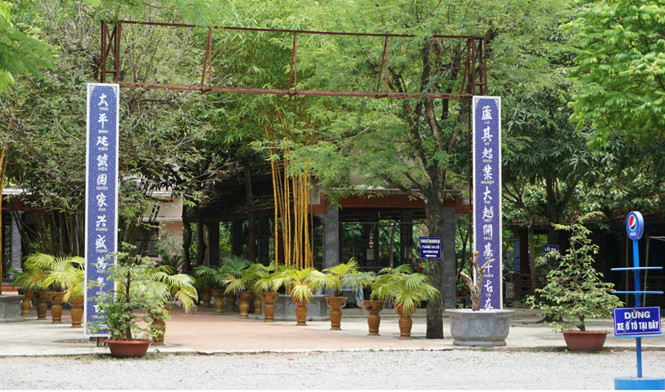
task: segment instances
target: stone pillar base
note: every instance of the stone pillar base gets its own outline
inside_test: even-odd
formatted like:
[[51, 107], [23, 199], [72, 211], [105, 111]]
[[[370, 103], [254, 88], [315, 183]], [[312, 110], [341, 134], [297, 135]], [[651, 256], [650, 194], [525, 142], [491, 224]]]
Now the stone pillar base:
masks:
[[0, 323], [18, 322], [22, 322], [26, 320], [21, 316], [21, 301], [26, 297], [23, 295], [0, 295]]

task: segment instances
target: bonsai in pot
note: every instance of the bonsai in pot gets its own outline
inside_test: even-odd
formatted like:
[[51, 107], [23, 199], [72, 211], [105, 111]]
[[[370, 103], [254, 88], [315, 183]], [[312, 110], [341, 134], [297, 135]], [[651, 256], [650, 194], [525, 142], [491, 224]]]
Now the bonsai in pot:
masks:
[[333, 295], [325, 298], [327, 306], [330, 308], [329, 316], [331, 324], [331, 330], [341, 330], [342, 309], [346, 304], [347, 297], [342, 296], [342, 287], [352, 288], [354, 291], [370, 286], [373, 281], [374, 274], [370, 272], [358, 272], [358, 263], [352, 258], [346, 263], [342, 263], [324, 270], [324, 280], [321, 286], [333, 290]]
[[[534, 296], [527, 298], [527, 304], [534, 308], [538, 308], [550, 327], [563, 333], [568, 349], [576, 351], [597, 351], [602, 349], [608, 331], [587, 331], [586, 324], [590, 318], [610, 318], [614, 307], [622, 307], [622, 302], [612, 292], [615, 285], [604, 281], [603, 275], [593, 267], [594, 257], [598, 252], [598, 247], [588, 238], [590, 231], [584, 226], [583, 221], [597, 215], [593, 213], [584, 216], [569, 225], [554, 224], [555, 229], [570, 231], [570, 246], [564, 253], [552, 252], [557, 264], [555, 268], [548, 272], [545, 287], [536, 290]], [[571, 330], [570, 326], [576, 327], [577, 331]]]
[[107, 330], [111, 337], [105, 341], [110, 349], [112, 355], [120, 357], [144, 356], [152, 340], [163, 332], [157, 329], [149, 328], [153, 318], [168, 319], [168, 313], [165, 309], [164, 297], [156, 294], [152, 288], [156, 281], [153, 275], [154, 263], [148, 257], [132, 256], [126, 253], [118, 253], [118, 264], [111, 269], [108, 279], [115, 280], [117, 290], [98, 297], [97, 305], [103, 318], [103, 323], [93, 325], [93, 329], [97, 332]]
[[473, 273], [459, 272], [468, 288], [471, 309], [445, 309], [450, 318], [450, 330], [454, 345], [473, 346], [506, 346], [505, 340], [509, 333], [510, 317], [514, 311], [499, 309], [481, 309], [482, 284], [486, 269], [494, 260], [493, 258], [480, 267], [478, 260], [478, 251], [470, 257], [470, 268]]
[[412, 322], [411, 315], [415, 312], [417, 307], [425, 300], [431, 300], [440, 295], [439, 291], [433, 286], [429, 282], [428, 276], [421, 273], [413, 273], [408, 264], [404, 264], [394, 268], [385, 268], [379, 271], [379, 275], [371, 286], [372, 292], [370, 297], [374, 299], [376, 298], [385, 301], [391, 301], [394, 305], [395, 310], [400, 316], [399, 323], [401, 339], [408, 339], [411, 335]]

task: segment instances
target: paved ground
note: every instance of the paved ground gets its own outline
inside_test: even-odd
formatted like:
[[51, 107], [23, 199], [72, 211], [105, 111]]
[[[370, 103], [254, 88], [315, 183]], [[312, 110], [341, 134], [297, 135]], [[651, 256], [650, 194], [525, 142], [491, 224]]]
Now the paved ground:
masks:
[[[106, 347], [98, 347], [83, 335], [83, 330], [70, 328], [67, 310], [63, 315], [63, 324], [55, 325], [49, 320], [36, 320], [35, 312], [24, 322], [0, 324], [0, 366], [3, 376], [0, 389], [486, 389], [612, 389], [614, 377], [630, 377], [635, 375], [634, 339], [621, 339], [608, 336], [605, 352], [597, 354], [566, 354], [562, 336], [539, 324], [535, 312], [528, 309], [515, 309], [506, 348], [476, 349], [453, 346], [449, 333], [448, 319], [444, 318], [444, 339], [425, 340], [425, 313], [421, 309], [414, 318], [413, 339], [399, 340], [397, 316], [390, 308], [383, 311], [379, 336], [367, 336], [366, 313], [360, 309], [344, 309], [342, 331], [329, 331], [329, 321], [310, 321], [306, 327], [296, 327], [294, 321], [266, 323], [251, 314], [250, 320], [240, 320], [237, 313], [215, 315], [211, 308], [204, 308], [193, 314], [185, 314], [176, 309], [167, 324], [166, 345], [152, 347], [148, 360], [111, 360]], [[664, 376], [665, 338], [643, 339], [645, 376]], [[611, 330], [611, 321], [592, 322], [594, 329]]]

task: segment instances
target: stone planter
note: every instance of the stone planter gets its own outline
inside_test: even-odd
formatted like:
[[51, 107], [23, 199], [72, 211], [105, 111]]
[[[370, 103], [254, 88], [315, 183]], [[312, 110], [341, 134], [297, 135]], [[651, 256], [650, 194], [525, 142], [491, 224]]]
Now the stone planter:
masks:
[[450, 331], [451, 335], [454, 339], [453, 344], [463, 346], [506, 346], [505, 340], [509, 333], [510, 322], [510, 318], [514, 311], [512, 310], [487, 310], [473, 311], [470, 309], [447, 309], [446, 312], [450, 318]]
[[26, 320], [21, 316], [21, 303], [25, 296], [23, 295], [2, 295], [0, 298], [0, 323], [17, 322], [21, 322]]

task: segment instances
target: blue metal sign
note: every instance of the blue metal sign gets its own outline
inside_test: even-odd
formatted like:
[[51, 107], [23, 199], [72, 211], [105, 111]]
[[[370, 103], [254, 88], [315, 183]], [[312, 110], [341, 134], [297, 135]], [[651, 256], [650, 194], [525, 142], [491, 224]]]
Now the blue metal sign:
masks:
[[441, 237], [424, 237], [420, 236], [420, 258], [431, 259], [441, 259]]
[[117, 249], [117, 236], [118, 164], [119, 86], [114, 84], [87, 84], [87, 139], [86, 174], [86, 256], [85, 333], [92, 336], [107, 336], [108, 332], [103, 329], [99, 329], [99, 325], [103, 325], [103, 319], [98, 310], [97, 297], [114, 290], [114, 283], [107, 280], [109, 268], [114, 262], [113, 255]]
[[555, 251], [559, 251], [560, 247], [559, 245], [555, 245], [547, 244], [542, 246], [542, 251], [543, 253], [547, 253]]
[[626, 229], [629, 239], [634, 240], [639, 240], [643, 236], [644, 230], [644, 220], [640, 212], [636, 211], [631, 211], [628, 215], [626, 219]]
[[502, 231], [501, 156], [501, 102], [500, 97], [487, 97], [475, 96], [473, 100], [473, 224], [474, 249], [479, 255], [478, 259], [480, 266], [486, 265], [484, 278], [482, 284], [481, 307], [485, 309], [502, 309]]
[[642, 337], [650, 335], [661, 335], [660, 311], [660, 307], [629, 307], [625, 308], [614, 308], [613, 316], [614, 322], [614, 337], [633, 337], [638, 336]]

